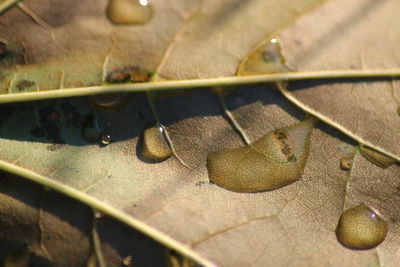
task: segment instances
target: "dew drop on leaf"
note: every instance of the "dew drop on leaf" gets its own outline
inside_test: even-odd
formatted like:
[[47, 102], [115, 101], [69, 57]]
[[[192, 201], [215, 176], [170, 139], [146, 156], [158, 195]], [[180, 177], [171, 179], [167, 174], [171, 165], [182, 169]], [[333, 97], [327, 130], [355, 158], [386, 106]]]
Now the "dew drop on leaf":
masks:
[[369, 249], [375, 247], [385, 240], [388, 226], [387, 222], [371, 209], [364, 204], [361, 205], [351, 208], [343, 212], [339, 220], [336, 230], [336, 235], [339, 242], [347, 247], [359, 249]]
[[152, 161], [159, 162], [164, 160], [168, 158], [173, 154], [171, 149], [166, 139], [163, 129], [161, 125], [155, 125], [144, 130], [143, 135], [142, 145], [141, 152], [144, 157]]
[[100, 141], [102, 145], [109, 145], [111, 142], [111, 137], [110, 135], [106, 133], [102, 133], [101, 136]]
[[361, 155], [365, 157], [367, 160], [381, 168], [386, 168], [396, 163], [396, 160], [377, 151], [371, 148], [367, 147], [363, 145], [360, 145], [360, 151]]
[[97, 124], [97, 122], [94, 116], [92, 114], [87, 116], [83, 124], [81, 131], [82, 138], [86, 141], [90, 143], [96, 143], [99, 141], [101, 133]]
[[106, 9], [106, 14], [110, 21], [116, 24], [144, 24], [148, 23], [151, 19], [153, 15], [153, 9], [151, 5], [147, 0], [110, 0]]
[[278, 39], [274, 38], [269, 41], [263, 44], [255, 50], [242, 62], [237, 71], [237, 75], [247, 75], [264, 73], [265, 74], [269, 73], [286, 72], [290, 70], [284, 64], [285, 61], [281, 53], [279, 44]]
[[277, 189], [294, 182], [301, 178], [308, 157], [310, 144], [310, 136], [316, 119], [310, 118], [295, 125], [273, 131], [267, 134], [249, 146], [232, 149], [225, 149], [210, 153], [207, 158], [207, 168], [210, 181], [228, 190], [239, 192], [253, 192]]

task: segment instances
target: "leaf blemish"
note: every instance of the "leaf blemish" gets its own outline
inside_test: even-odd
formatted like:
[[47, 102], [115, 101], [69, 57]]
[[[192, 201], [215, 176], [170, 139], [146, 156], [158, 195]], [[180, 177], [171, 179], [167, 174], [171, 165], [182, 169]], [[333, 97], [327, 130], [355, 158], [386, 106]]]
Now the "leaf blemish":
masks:
[[135, 65], [131, 66], [129, 66], [111, 71], [106, 77], [106, 82], [111, 83], [116, 83], [135, 82], [146, 82], [150, 80], [151, 76], [151, 72], [146, 70], [139, 66]]
[[35, 82], [33, 81], [26, 80], [22, 80], [17, 83], [16, 87], [18, 90], [19, 91], [23, 91], [30, 88], [35, 85]]

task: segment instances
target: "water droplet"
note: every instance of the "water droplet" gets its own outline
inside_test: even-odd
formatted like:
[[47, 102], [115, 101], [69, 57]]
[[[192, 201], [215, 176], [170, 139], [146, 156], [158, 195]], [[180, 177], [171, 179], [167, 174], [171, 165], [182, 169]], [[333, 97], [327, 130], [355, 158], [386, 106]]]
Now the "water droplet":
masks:
[[107, 17], [115, 24], [144, 24], [148, 23], [151, 19], [153, 15], [153, 7], [149, 4], [147, 0], [110, 0], [107, 7], [106, 12]]
[[84, 140], [90, 143], [96, 143], [98, 142], [100, 138], [100, 133], [101, 135], [97, 121], [92, 114], [91, 114], [87, 116], [84, 122], [81, 130], [81, 134]]
[[225, 149], [210, 153], [207, 159], [207, 167], [210, 181], [228, 190], [239, 192], [253, 192], [277, 189], [294, 182], [301, 178], [309, 153], [310, 137], [315, 121], [313, 117], [295, 125], [270, 132], [249, 146], [232, 149]]
[[377, 246], [385, 239], [387, 232], [387, 222], [383, 219], [375, 212], [364, 204], [360, 205], [349, 209], [343, 212], [339, 220], [336, 230], [337, 239], [345, 246], [358, 249], [369, 249]]
[[132, 256], [129, 255], [122, 259], [121, 264], [124, 266], [131, 266], [132, 264]]
[[109, 145], [111, 142], [111, 137], [110, 135], [106, 133], [102, 133], [101, 135], [100, 142], [101, 140], [101, 144], [105, 145]]
[[367, 160], [381, 168], [386, 168], [396, 163], [396, 160], [377, 151], [371, 148], [367, 147], [363, 145], [360, 145], [360, 152]]
[[270, 73], [287, 72], [289, 69], [285, 65], [283, 56], [281, 55], [281, 51], [278, 40], [275, 37], [268, 42], [264, 43], [250, 54], [248, 57], [243, 60], [238, 69], [237, 74], [240, 75], [262, 74]]
[[348, 157], [343, 157], [342, 159], [341, 157], [340, 164], [340, 168], [343, 170], [350, 170], [352, 166], [353, 162], [353, 159]]
[[173, 154], [164, 134], [163, 129], [159, 124], [154, 126], [146, 129], [143, 134], [142, 147], [141, 152], [143, 156], [147, 159], [157, 162], [163, 161], [168, 158]]

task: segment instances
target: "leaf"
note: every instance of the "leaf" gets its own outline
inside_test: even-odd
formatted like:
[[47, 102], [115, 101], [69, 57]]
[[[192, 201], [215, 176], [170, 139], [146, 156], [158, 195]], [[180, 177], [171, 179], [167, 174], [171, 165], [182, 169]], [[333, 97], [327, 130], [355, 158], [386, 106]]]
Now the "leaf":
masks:
[[[146, 124], [138, 117], [138, 112], [146, 112], [146, 108], [139, 105], [144, 101], [138, 97], [119, 113], [98, 112], [97, 116], [110, 123], [111, 135], [115, 141], [108, 146], [88, 145], [81, 139], [79, 130], [67, 125], [68, 119], [59, 122], [60, 135], [67, 143], [54, 146], [44, 138], [40, 140], [30, 135], [30, 127], [37, 127], [32, 110], [26, 108], [10, 117], [2, 124], [2, 136], [6, 136], [1, 145], [3, 158], [17, 165], [30, 168], [35, 171], [86, 193], [158, 229], [184, 244], [189, 245], [202, 256], [221, 265], [248, 265], [252, 263], [262, 266], [266, 261], [275, 265], [307, 259], [307, 264], [334, 264], [344, 261], [350, 265], [361, 265], [366, 262], [376, 262], [376, 253], [385, 261], [384, 246], [389, 251], [396, 247], [395, 233], [390, 230], [385, 241], [376, 249], [360, 253], [345, 248], [336, 241], [335, 228], [344, 204], [348, 205], [350, 199], [366, 201], [366, 197], [359, 198], [354, 194], [344, 194], [349, 173], [339, 168], [340, 159], [354, 150], [340, 134], [328, 127], [315, 128], [312, 134], [310, 153], [302, 180], [284, 188], [268, 192], [253, 194], [240, 194], [228, 191], [208, 183], [205, 161], [208, 153], [226, 147], [240, 146], [240, 139], [221, 115], [215, 97], [204, 91], [193, 91], [191, 95], [162, 98], [156, 104], [169, 132], [178, 155], [192, 170], [186, 168], [173, 157], [159, 164], [150, 164], [140, 160], [135, 153], [140, 130]], [[254, 141], [270, 130], [295, 123], [302, 115], [276, 92], [259, 88], [241, 90], [229, 97], [228, 105], [233, 106], [235, 116]], [[367, 163], [366, 177], [374, 170], [381, 175], [382, 185], [388, 186], [387, 179], [395, 180], [400, 166], [394, 165], [385, 171], [357, 156], [350, 174], [355, 173], [359, 165]], [[75, 111], [75, 116], [86, 117], [82, 110], [86, 105], [80, 100], [70, 103], [59, 102], [60, 118], [68, 118], [70, 112]], [[384, 210], [374, 202], [367, 202], [386, 214], [396, 217], [398, 213], [395, 202], [387, 202]], [[24, 124], [27, 130], [12, 133], [12, 125], [18, 123], [23, 116], [28, 123]], [[35, 147], [26, 153], [24, 149], [25, 143], [15, 139], [32, 140], [28, 144]], [[41, 103], [35, 106], [39, 113], [54, 103]], [[377, 190], [377, 197], [387, 194]], [[334, 253], [334, 259], [323, 253]], [[389, 229], [395, 229], [395, 224], [391, 223]], [[143, 113], [144, 118], [149, 118], [149, 113]], [[350, 182], [347, 188], [354, 188]], [[241, 255], [240, 259], [232, 255]]]
[[[274, 191], [249, 194], [231, 192], [210, 183], [206, 166], [207, 155], [214, 151], [242, 146], [240, 137], [225, 118], [215, 96], [204, 90], [193, 90], [187, 95], [176, 95], [154, 101], [161, 121], [168, 131], [176, 156], [156, 164], [147, 162], [140, 153], [141, 132], [154, 120], [154, 116], [145, 104], [145, 97], [138, 93], [122, 110], [113, 113], [95, 109], [84, 99], [74, 99], [66, 101], [40, 102], [1, 106], [0, 127], [0, 166], [43, 185], [56, 189], [135, 227], [161, 242], [205, 264], [211, 265], [210, 261], [223, 266], [346, 265], [350, 266], [383, 265], [394, 266], [398, 261], [398, 175], [400, 166], [396, 164], [383, 170], [359, 155], [354, 142], [326, 124], [319, 123], [312, 133], [309, 157], [300, 181]], [[270, 30], [267, 22], [255, 25], [255, 34], [251, 26], [260, 21], [252, 12], [264, 13], [264, 9], [252, 6], [286, 3], [281, 1], [252, 1], [241, 4], [244, 12], [232, 9], [226, 18], [221, 19], [222, 45], [212, 38], [200, 43], [196, 41], [199, 36], [215, 36], [209, 30], [213, 22], [222, 15], [223, 1], [203, 1], [204, 7], [217, 5], [208, 16], [200, 13], [190, 18], [182, 18], [177, 35], [165, 41], [164, 54], [160, 52], [159, 65], [156, 78], [210, 77], [233, 74], [241, 60], [257, 42], [277, 33], [277, 27]], [[251, 141], [255, 141], [269, 132], [295, 124], [304, 119], [303, 112], [291, 104], [278, 92], [268, 86], [240, 87], [226, 98], [227, 106], [238, 124]], [[389, 225], [389, 231], [384, 242], [374, 249], [362, 251], [352, 250], [341, 245], [334, 234], [342, 211], [364, 203], [380, 212]], [[99, 130], [111, 135], [111, 143], [107, 146], [89, 143], [81, 137], [81, 128], [90, 114], [98, 120]], [[84, 86], [103, 83], [104, 74], [99, 67], [104, 60], [105, 49], [99, 48], [93, 53], [104, 57], [92, 63], [93, 70], [83, 69]], [[65, 60], [82, 60], [71, 63], [85, 68], [90, 53], [84, 56], [71, 51], [72, 56]], [[350, 171], [339, 169], [342, 158], [354, 158]], [[280, 28], [300, 14], [294, 13], [287, 22], [277, 22]], [[59, 62], [57, 56], [50, 53], [47, 60]], [[40, 74], [34, 72], [42, 69], [35, 66], [32, 70], [32, 78]], [[144, 49], [151, 38], [142, 36]], [[187, 60], [194, 51], [199, 51], [199, 56]], [[275, 6], [268, 11], [280, 17]], [[136, 41], [128, 34], [129, 45]], [[120, 48], [121, 62], [126, 58]], [[43, 60], [43, 66], [52, 66], [49, 62]], [[81, 44], [74, 49], [88, 49]], [[380, 143], [373, 143], [374, 147], [382, 148]], [[301, 83], [313, 90], [312, 84]], [[205, 25], [203, 33], [198, 21]], [[79, 22], [77, 34], [82, 31]], [[72, 72], [79, 74], [79, 68]], [[251, 19], [243, 23], [243, 18]]]
[[[399, 58], [396, 47], [400, 39], [396, 20], [394, 19], [400, 7], [398, 1], [356, 1], [349, 4], [342, 1], [336, 0], [303, 17], [292, 26], [280, 34], [279, 39], [286, 64], [292, 68], [303, 71], [310, 70], [366, 68], [389, 68], [393, 66], [398, 66]], [[400, 155], [400, 138], [397, 133], [400, 126], [400, 119], [398, 113], [400, 91], [398, 81], [366, 81], [360, 82], [343, 80], [330, 83], [315, 82], [293, 85], [291, 92], [299, 101], [326, 116], [332, 121], [365, 140], [395, 155]], [[340, 14], [334, 11], [340, 9]], [[315, 27], [316, 20], [319, 26]]]
[[[0, 172], [0, 220], [1, 224], [0, 239], [0, 258], [4, 265], [13, 261], [27, 261], [26, 265], [17, 266], [45, 266], [64, 265], [85, 266], [89, 256], [94, 249], [92, 234], [92, 221], [97, 220], [97, 231], [102, 243], [101, 247], [105, 258], [109, 266], [120, 266], [121, 259], [128, 257], [134, 258], [135, 263], [140, 265], [151, 264], [155, 266], [161, 266], [164, 261], [163, 254], [163, 248], [150, 239], [115, 220], [105, 216], [101, 218], [94, 219], [92, 211], [85, 205], [53, 191], [45, 190], [41, 187], [18, 177]], [[141, 246], [137, 246], [140, 241]]]
[[[238, 0], [208, 1], [193, 0], [187, 1], [156, 1], [152, 4], [155, 14], [150, 22], [143, 26], [126, 26], [114, 25], [105, 17], [106, 1], [104, 0], [95, 5], [90, 1], [62, 1], [58, 3], [25, 1], [12, 8], [0, 17], [0, 29], [2, 41], [7, 43], [9, 54], [0, 61], [3, 67], [0, 84], [2, 94], [37, 91], [60, 88], [84, 87], [103, 84], [110, 73], [117, 72], [133, 66], [138, 66], [149, 71], [155, 71], [160, 75], [170, 77], [171, 71], [181, 78], [187, 77], [204, 76], [203, 72], [209, 73], [208, 76], [233, 75], [240, 59], [261, 37], [274, 32], [299, 16], [304, 12], [318, 4], [322, 0], [290, 1], [282, 1], [272, 0], [268, 1], [256, 0], [243, 2]], [[219, 57], [212, 69], [208, 62], [216, 56]], [[187, 65], [189, 61], [180, 59], [191, 57], [190, 69]], [[246, 30], [250, 25], [251, 31]]]

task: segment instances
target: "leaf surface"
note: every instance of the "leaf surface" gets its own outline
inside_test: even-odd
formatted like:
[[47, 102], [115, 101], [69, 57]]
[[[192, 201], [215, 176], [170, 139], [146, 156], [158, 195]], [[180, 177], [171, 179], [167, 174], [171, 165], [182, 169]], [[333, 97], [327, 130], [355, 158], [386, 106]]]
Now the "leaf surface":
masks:
[[[303, 17], [292, 26], [280, 34], [279, 38], [284, 58], [288, 67], [301, 71], [312, 70], [341, 69], [349, 69], [356, 68], [361, 69], [388, 68], [399, 65], [400, 57], [396, 47], [400, 39], [398, 32], [399, 23], [395, 18], [400, 9], [399, 2], [387, 0], [382, 2], [363, 0], [350, 2], [335, 0]], [[398, 112], [400, 101], [400, 87], [398, 81], [362, 81], [341, 80], [328, 83], [324, 82], [316, 82], [293, 84], [291, 92], [299, 101], [325, 115], [345, 128], [363, 139], [396, 155], [400, 154], [400, 138], [397, 133], [400, 126], [400, 118]], [[319, 27], [314, 27], [317, 21]]]
[[[209, 183], [206, 162], [207, 154], [217, 150], [242, 146], [241, 139], [224, 116], [216, 96], [205, 90], [191, 90], [190, 93], [156, 99], [155, 103], [160, 119], [168, 131], [176, 156], [155, 164], [143, 158], [140, 151], [141, 133], [154, 119], [143, 94], [135, 94], [133, 99], [117, 113], [94, 109], [85, 98], [0, 106], [0, 159], [18, 168], [30, 170], [47, 178], [61, 183], [61, 191], [74, 188], [84, 196], [89, 196], [117, 212], [138, 220], [158, 231], [152, 238], [168, 236], [185, 248], [189, 247], [205, 261], [209, 260], [221, 266], [303, 266], [318, 265], [337, 266], [394, 265], [400, 260], [397, 251], [399, 245], [398, 176], [400, 168], [398, 163], [383, 170], [359, 155], [354, 142], [326, 124], [320, 123], [312, 131], [309, 157], [301, 180], [278, 190], [248, 194], [232, 192]], [[303, 1], [298, 6], [292, 1], [254, 1], [239, 1], [158, 1], [154, 3], [156, 17], [146, 26], [116, 26], [109, 23], [104, 16], [105, 2], [96, 6], [81, 1], [62, 16], [53, 16], [49, 9], [61, 9], [44, 2], [39, 4], [28, 1], [0, 16], [1, 38], [14, 41], [10, 47], [15, 56], [1, 59], [3, 79], [0, 83], [5, 92], [15, 93], [21, 78], [31, 91], [103, 84], [109, 70], [135, 65], [157, 72], [156, 79], [178, 79], [215, 77], [233, 75], [241, 61], [258, 42], [271, 36], [320, 1]], [[226, 98], [227, 106], [252, 142], [271, 131], [292, 125], [304, 119], [304, 114], [269, 86], [260, 85], [253, 87], [241, 87]], [[344, 121], [338, 119], [343, 102], [335, 101], [333, 86], [298, 82], [295, 97], [310, 106], [332, 97], [333, 115], [325, 111], [326, 105], [313, 107], [375, 144], [399, 155], [396, 147], [394, 131], [373, 131], [366, 135], [372, 124], [364, 117], [354, 120], [356, 114], [372, 109], [369, 102], [348, 97], [348, 106], [355, 104]], [[336, 240], [335, 229], [342, 211], [363, 202], [378, 210], [389, 224], [389, 231], [385, 241], [375, 249], [362, 251], [345, 248]], [[107, 146], [87, 143], [80, 135], [88, 115], [95, 116], [101, 131], [110, 134], [112, 142]], [[290, 57], [291, 36], [306, 34], [300, 21], [279, 36], [287, 65], [305, 70], [309, 60], [296, 67]], [[383, 129], [392, 122], [392, 114], [385, 110], [373, 119]], [[339, 169], [342, 157], [355, 158], [349, 171]], [[325, 10], [337, 10], [326, 4], [303, 18], [306, 20]], [[348, 6], [376, 7], [375, 2], [359, 0]], [[389, 83], [351, 83], [351, 87], [370, 87]], [[45, 27], [29, 14], [29, 8], [51, 27]], [[332, 12], [339, 21], [344, 20], [341, 12]], [[344, 68], [348, 65], [329, 65], [329, 68]], [[385, 97], [380, 103], [386, 108], [389, 100]], [[343, 82], [336, 86], [346, 88], [350, 83]], [[381, 6], [397, 4], [387, 0]], [[360, 121], [360, 125], [353, 129], [353, 121]], [[62, 46], [68, 51], [61, 54]]]

